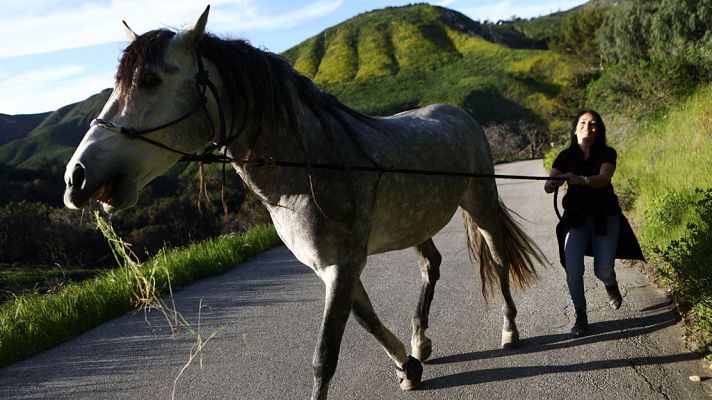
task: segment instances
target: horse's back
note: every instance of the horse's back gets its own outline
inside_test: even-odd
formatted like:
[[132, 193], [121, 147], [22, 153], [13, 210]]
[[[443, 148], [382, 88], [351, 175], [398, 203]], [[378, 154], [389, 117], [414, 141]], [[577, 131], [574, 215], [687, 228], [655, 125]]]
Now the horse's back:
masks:
[[[490, 173], [492, 168], [490, 152], [482, 130], [472, 117], [457, 107], [439, 104], [404, 112], [377, 120], [381, 134], [370, 135], [369, 146], [382, 166], [430, 171], [436, 171]], [[369, 254], [414, 246], [430, 238], [448, 223], [470, 186], [471, 178], [396, 173], [383, 175], [380, 181], [372, 215], [372, 224]]]
[[383, 162], [384, 166], [391, 166], [403, 168], [450, 169], [461, 171], [477, 168], [477, 161], [489, 157], [489, 147], [481, 127], [470, 115], [461, 109], [447, 104], [436, 104], [425, 107], [406, 111], [387, 117], [376, 119], [375, 123], [381, 132], [369, 135], [367, 142], [376, 159]]

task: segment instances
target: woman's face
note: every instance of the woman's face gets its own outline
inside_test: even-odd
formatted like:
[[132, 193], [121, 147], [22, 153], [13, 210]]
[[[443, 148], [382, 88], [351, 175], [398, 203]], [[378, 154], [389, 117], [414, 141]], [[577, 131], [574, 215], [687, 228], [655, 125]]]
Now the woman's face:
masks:
[[595, 141], [597, 136], [598, 128], [596, 124], [597, 122], [594, 116], [590, 113], [586, 113], [580, 116], [576, 128], [576, 134], [578, 141], [579, 146], [591, 146]]

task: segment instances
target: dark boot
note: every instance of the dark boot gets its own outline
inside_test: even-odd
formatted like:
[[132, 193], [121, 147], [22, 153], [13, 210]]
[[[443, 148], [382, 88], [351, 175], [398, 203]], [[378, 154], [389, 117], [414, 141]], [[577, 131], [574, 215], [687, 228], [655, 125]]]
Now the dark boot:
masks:
[[572, 335], [577, 338], [584, 336], [588, 333], [588, 322], [586, 313], [576, 313], [576, 320], [574, 325], [571, 330]]
[[608, 294], [609, 299], [608, 303], [611, 308], [615, 310], [619, 309], [622, 303], [622, 296], [617, 283], [611, 286], [606, 286], [606, 290]]

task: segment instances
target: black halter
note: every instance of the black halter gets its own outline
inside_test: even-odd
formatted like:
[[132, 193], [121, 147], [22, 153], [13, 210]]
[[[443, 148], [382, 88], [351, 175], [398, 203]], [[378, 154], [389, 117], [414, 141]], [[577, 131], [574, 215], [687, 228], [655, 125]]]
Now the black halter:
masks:
[[[225, 155], [212, 154], [215, 149], [225, 146], [236, 137], [226, 138], [226, 130], [225, 117], [216, 87], [209, 77], [209, 72], [205, 70], [201, 56], [196, 50], [195, 54], [199, 71], [195, 75], [197, 89], [199, 96], [198, 100], [194, 107], [180, 117], [158, 126], [146, 129], [141, 129], [119, 126], [109, 121], [98, 118], [91, 121], [90, 126], [98, 126], [113, 132], [121, 134], [133, 139], [139, 139], [152, 145], [183, 155], [181, 161], [226, 162], [232, 161]], [[208, 100], [206, 94], [208, 88], [216, 101], [218, 110], [220, 127], [218, 139], [199, 154], [190, 154], [174, 148], [144, 136], [145, 134], [157, 131], [179, 123], [191, 116], [202, 108], [211, 124], [211, 140], [216, 134], [207, 107]]]

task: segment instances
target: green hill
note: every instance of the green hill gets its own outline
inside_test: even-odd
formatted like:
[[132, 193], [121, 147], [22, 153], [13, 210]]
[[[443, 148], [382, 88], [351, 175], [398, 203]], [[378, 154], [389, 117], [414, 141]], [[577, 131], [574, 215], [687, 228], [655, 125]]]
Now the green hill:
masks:
[[33, 129], [23, 137], [8, 142], [0, 147], [0, 163], [20, 168], [35, 169], [57, 162], [66, 163], [88, 128], [89, 123], [99, 112], [108, 98], [110, 91], [106, 90], [98, 94], [92, 96], [85, 101], [66, 106], [49, 114]]
[[12, 115], [0, 114], [0, 146], [10, 141], [24, 137], [46, 119], [50, 113], [38, 113], [40, 114], [16, 115]]
[[371, 115], [386, 115], [434, 103], [448, 103], [464, 108], [483, 124], [509, 122], [523, 119], [546, 127], [550, 121], [554, 98], [574, 73], [570, 61], [550, 51], [525, 49], [539, 46], [536, 38], [530, 38], [510, 26], [483, 25], [453, 10], [421, 4], [412, 6], [388, 8], [359, 15], [321, 33], [286, 51], [284, 55], [293, 61], [296, 69], [338, 97], [349, 106]]

